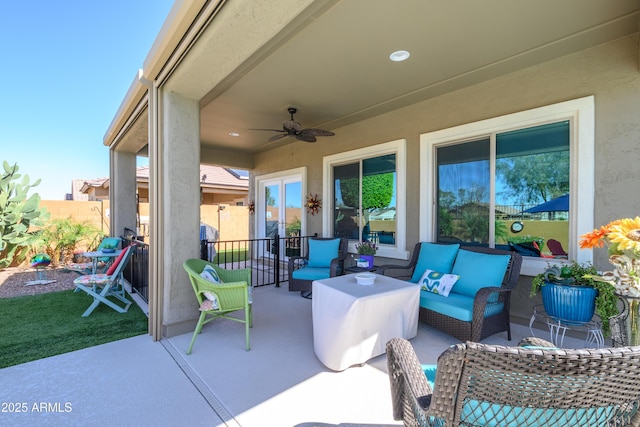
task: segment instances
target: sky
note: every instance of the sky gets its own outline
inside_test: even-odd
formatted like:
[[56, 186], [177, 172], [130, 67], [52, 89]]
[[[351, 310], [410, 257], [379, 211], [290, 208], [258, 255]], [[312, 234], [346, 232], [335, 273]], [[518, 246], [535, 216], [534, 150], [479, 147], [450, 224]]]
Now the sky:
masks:
[[43, 200], [62, 200], [71, 190], [72, 179], [100, 179], [109, 175], [109, 150], [103, 143], [103, 138], [122, 101], [143, 63], [173, 4], [173, 0], [116, 0], [98, 1], [76, 0], [0, 0], [0, 162], [17, 163], [20, 174], [29, 176], [31, 183], [41, 178], [41, 183], [28, 194], [38, 193]]

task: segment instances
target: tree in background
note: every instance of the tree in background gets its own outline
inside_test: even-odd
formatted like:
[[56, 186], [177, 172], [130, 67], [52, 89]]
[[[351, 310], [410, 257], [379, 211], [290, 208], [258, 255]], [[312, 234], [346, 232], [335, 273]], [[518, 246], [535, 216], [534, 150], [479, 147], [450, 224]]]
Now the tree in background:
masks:
[[40, 208], [40, 196], [36, 193], [28, 196], [29, 189], [39, 185], [40, 179], [31, 185], [29, 176], [18, 174], [19, 169], [16, 163], [11, 167], [8, 162], [4, 161], [2, 174], [0, 180], [0, 269], [6, 268], [15, 261], [22, 262], [33, 246], [37, 246], [41, 241], [42, 230], [40, 228], [49, 217], [48, 211], [44, 208]]
[[[367, 227], [372, 210], [388, 207], [390, 205], [393, 195], [394, 173], [380, 173], [362, 177], [362, 211], [364, 218], [364, 223]], [[340, 179], [340, 188], [343, 204], [346, 206], [355, 208], [360, 206], [359, 195], [359, 178]], [[338, 221], [336, 218], [336, 230], [341, 230], [341, 235], [345, 235], [352, 239], [353, 233], [356, 233], [356, 239], [358, 226], [355, 222], [355, 218], [348, 218], [341, 214]]]
[[569, 151], [560, 151], [500, 159], [496, 164], [497, 175], [502, 177], [506, 185], [503, 193], [505, 197], [515, 200], [518, 204], [542, 203], [563, 195], [569, 192]]
[[[375, 209], [388, 207], [391, 201], [393, 194], [393, 173], [381, 173], [362, 177], [362, 206], [363, 210], [368, 211]], [[356, 177], [351, 179], [344, 179], [340, 181], [340, 188], [344, 205], [352, 207], [359, 206], [358, 193], [359, 195], [359, 181]]]

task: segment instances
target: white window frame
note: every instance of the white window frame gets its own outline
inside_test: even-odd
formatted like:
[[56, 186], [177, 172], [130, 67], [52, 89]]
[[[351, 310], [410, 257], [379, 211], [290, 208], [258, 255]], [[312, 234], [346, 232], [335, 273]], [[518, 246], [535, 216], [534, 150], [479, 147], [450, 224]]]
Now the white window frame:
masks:
[[[323, 157], [323, 198], [325, 207], [322, 211], [323, 232], [325, 237], [330, 237], [333, 230], [333, 202], [334, 198], [333, 167], [359, 160], [391, 154], [396, 154], [396, 246], [381, 245], [376, 255], [382, 257], [406, 260], [409, 258], [409, 253], [406, 249], [406, 139], [397, 140]], [[349, 253], [356, 253], [355, 242], [349, 242]]]
[[[470, 140], [516, 129], [565, 120], [570, 120], [570, 188], [569, 243], [568, 247], [569, 259], [581, 263], [592, 262], [593, 252], [589, 250], [580, 250], [578, 244], [579, 236], [594, 229], [594, 177], [595, 119], [594, 96], [586, 97], [510, 114], [420, 135], [420, 188], [423, 189], [420, 194], [420, 241], [434, 241], [436, 236], [435, 225], [436, 190], [435, 185], [436, 179], [435, 154], [437, 146]], [[524, 257], [521, 275], [532, 276], [543, 271], [548, 266], [549, 258]], [[490, 172], [495, 175], [495, 169]]]

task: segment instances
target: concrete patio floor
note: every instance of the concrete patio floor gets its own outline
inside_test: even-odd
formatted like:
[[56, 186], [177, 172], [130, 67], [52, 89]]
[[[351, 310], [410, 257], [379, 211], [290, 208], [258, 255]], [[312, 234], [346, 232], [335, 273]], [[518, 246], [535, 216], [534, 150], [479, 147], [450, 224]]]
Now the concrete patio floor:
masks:
[[[186, 334], [157, 342], [144, 335], [7, 368], [0, 370], [0, 425], [15, 426], [185, 426], [302, 427], [357, 426], [380, 427], [402, 425], [392, 419], [385, 355], [378, 356], [361, 367], [353, 367], [341, 372], [332, 372], [315, 357], [313, 346], [311, 301], [300, 297], [297, 292], [287, 292], [286, 284], [283, 288], [263, 287], [254, 290], [254, 327], [251, 331], [251, 351], [244, 350], [244, 325], [223, 319], [209, 323], [197, 339], [191, 356], [185, 354], [192, 334]], [[434, 363], [441, 352], [459, 340], [419, 323], [418, 336], [411, 341], [422, 363]], [[526, 326], [512, 325], [513, 345], [530, 333]], [[505, 332], [486, 338], [485, 343], [507, 344]], [[583, 347], [583, 340], [567, 337], [564, 347]], [[548, 332], [538, 331], [536, 335], [548, 338]]]

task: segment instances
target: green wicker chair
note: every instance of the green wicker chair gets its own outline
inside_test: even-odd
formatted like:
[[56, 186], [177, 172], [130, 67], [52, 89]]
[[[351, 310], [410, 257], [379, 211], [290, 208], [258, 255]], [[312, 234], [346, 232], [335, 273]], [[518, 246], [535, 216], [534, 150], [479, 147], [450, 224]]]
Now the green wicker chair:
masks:
[[[404, 426], [567, 426], [640, 426], [640, 347], [625, 347], [594, 349], [555, 349], [551, 343], [531, 337], [522, 341], [518, 347], [510, 347], [469, 342], [452, 346], [439, 356], [436, 367], [421, 365], [410, 343], [402, 338], [394, 338], [387, 343], [387, 359], [392, 398], [394, 420], [403, 420]], [[426, 376], [435, 373], [435, 378], [431, 377], [431, 385]]]
[[[198, 303], [201, 308], [206, 299], [205, 292], [209, 292], [217, 296], [218, 307], [201, 311], [187, 354], [191, 353], [197, 335], [201, 332], [203, 325], [217, 318], [221, 317], [245, 324], [246, 344], [246, 350], [250, 351], [249, 328], [252, 327], [251, 268], [232, 270], [224, 269], [216, 265], [200, 259], [188, 259], [182, 265], [188, 275], [194, 290]], [[200, 276], [207, 265], [212, 266], [215, 270], [223, 283], [219, 284], [213, 283]], [[244, 318], [233, 317], [227, 314], [244, 309]]]

